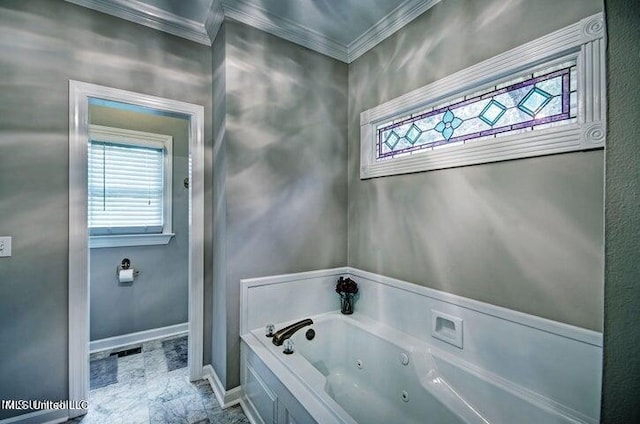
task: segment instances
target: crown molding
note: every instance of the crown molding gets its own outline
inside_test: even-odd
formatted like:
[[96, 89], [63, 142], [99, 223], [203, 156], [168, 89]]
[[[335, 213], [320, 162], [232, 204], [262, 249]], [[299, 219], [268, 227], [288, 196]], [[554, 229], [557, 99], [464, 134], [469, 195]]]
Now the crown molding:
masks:
[[387, 38], [435, 5], [441, 0], [406, 0], [388, 14], [381, 19], [373, 26], [347, 46], [348, 58], [347, 63], [350, 63]]
[[339, 60], [349, 64], [359, 57], [433, 6], [441, 0], [407, 0], [403, 2], [364, 33], [347, 46], [325, 36], [305, 26], [272, 14], [260, 7], [242, 0], [232, 5], [224, 5], [224, 16], [246, 24]]
[[136, 23], [181, 37], [210, 47], [211, 41], [204, 25], [192, 20], [187, 19], [137, 0], [65, 0], [65, 1], [114, 16]]
[[223, 22], [225, 17], [223, 8], [222, 4], [220, 0], [212, 0], [211, 8], [210, 9], [205, 22], [205, 28], [209, 38], [211, 46], [212, 45]]
[[311, 29], [284, 18], [274, 15], [260, 7], [242, 0], [230, 5], [224, 4], [224, 16], [248, 25], [276, 36], [344, 62], [348, 61], [348, 51], [346, 46]]
[[184, 38], [210, 47], [226, 17], [248, 25], [346, 63], [351, 63], [359, 57], [433, 6], [441, 0], [406, 0], [347, 46], [316, 31], [285, 18], [272, 14], [261, 7], [243, 0], [225, 5], [223, 0], [212, 0], [212, 4], [204, 24], [184, 18], [138, 0], [64, 0], [70, 3], [85, 7]]

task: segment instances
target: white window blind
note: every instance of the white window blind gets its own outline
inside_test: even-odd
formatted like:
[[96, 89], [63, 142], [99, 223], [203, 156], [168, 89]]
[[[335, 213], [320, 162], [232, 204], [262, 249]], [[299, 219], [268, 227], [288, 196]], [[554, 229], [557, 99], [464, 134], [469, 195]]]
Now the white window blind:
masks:
[[128, 144], [91, 140], [89, 144], [88, 167], [88, 212], [90, 235], [163, 233], [164, 181], [164, 148], [160, 147], [139, 146]]

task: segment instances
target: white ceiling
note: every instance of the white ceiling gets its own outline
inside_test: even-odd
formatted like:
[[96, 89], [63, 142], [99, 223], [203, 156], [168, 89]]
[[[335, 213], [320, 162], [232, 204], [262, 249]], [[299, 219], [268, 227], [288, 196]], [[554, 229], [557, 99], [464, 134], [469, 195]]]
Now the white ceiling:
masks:
[[224, 17], [234, 19], [348, 63], [355, 59], [441, 0], [65, 0], [70, 2], [122, 18], [204, 44], [210, 45], [215, 36]]

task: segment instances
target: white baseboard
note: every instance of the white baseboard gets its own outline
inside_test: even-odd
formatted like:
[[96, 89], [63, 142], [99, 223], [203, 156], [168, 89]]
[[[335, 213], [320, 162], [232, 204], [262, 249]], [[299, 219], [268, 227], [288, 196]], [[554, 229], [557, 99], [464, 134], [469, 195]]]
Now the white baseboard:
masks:
[[0, 424], [12, 424], [16, 423], [23, 424], [52, 424], [63, 423], [68, 420], [68, 412], [65, 408], [61, 410], [46, 410], [36, 411], [5, 419], [0, 420]]
[[188, 334], [189, 324], [187, 323], [183, 323], [170, 326], [147, 330], [98, 340], [91, 341], [89, 347], [90, 353], [113, 349], [144, 342], [160, 338], [184, 334]]
[[225, 389], [222, 383], [211, 365], [207, 365], [203, 367], [203, 375], [209, 382], [218, 402], [223, 409], [240, 403], [242, 392], [241, 386], [228, 390]]

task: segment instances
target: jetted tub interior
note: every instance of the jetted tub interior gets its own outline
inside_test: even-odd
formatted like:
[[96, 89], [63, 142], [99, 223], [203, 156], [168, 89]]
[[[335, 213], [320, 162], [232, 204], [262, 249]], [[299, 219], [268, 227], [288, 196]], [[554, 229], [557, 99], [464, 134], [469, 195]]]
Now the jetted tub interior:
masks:
[[[292, 337], [295, 353], [287, 356], [264, 335], [264, 329], [256, 329], [250, 333], [294, 375], [324, 405], [333, 411], [337, 422], [370, 424], [395, 422], [408, 423], [497, 423], [511, 424], [516, 423], [574, 423], [585, 422], [565, 408], [526, 389], [476, 367], [419, 340], [365, 317], [349, 317], [334, 312], [313, 317], [315, 338], [307, 340], [305, 336], [306, 328], [299, 331]], [[275, 326], [281, 328], [288, 323]]]

